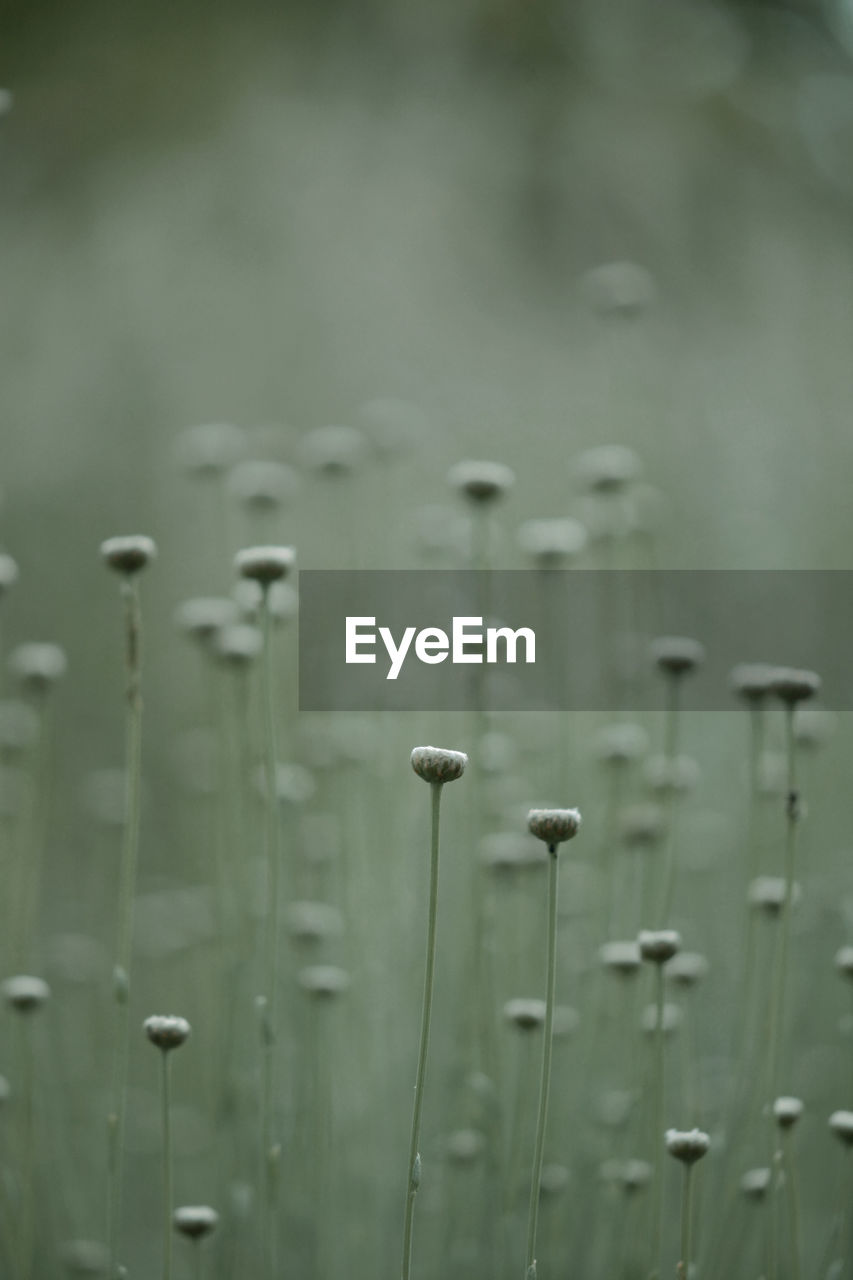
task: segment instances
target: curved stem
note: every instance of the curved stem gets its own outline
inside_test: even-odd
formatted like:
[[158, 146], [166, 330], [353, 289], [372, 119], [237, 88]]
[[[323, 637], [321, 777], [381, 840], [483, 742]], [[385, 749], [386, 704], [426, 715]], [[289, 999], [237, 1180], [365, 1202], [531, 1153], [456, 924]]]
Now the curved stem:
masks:
[[536, 1239], [541, 1179], [550, 1088], [553, 1020], [556, 984], [558, 874], [559, 867], [556, 846], [549, 846], [548, 908], [546, 982], [546, 1005], [538, 1115], [528, 1216], [525, 1280], [536, 1280]]
[[426, 1067], [429, 1043], [436, 943], [437, 899], [439, 863], [439, 824], [442, 783], [431, 783], [431, 852], [426, 963], [419, 1050], [416, 1077], [408, 1169], [408, 1186], [405, 1211], [402, 1268], [402, 1280], [409, 1280], [411, 1268], [413, 1215], [415, 1198], [420, 1184], [421, 1163], [418, 1149]]

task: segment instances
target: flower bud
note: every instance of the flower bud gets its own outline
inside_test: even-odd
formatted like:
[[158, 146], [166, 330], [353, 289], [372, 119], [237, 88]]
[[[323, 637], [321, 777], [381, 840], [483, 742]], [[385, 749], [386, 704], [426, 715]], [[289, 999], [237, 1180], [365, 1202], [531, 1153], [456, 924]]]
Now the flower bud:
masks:
[[612, 941], [602, 945], [599, 951], [600, 960], [604, 966], [622, 977], [629, 977], [636, 973], [640, 965], [641, 959], [640, 949], [637, 941]]
[[832, 1113], [828, 1122], [830, 1129], [835, 1133], [845, 1146], [853, 1146], [853, 1111], [845, 1110], [839, 1110]]
[[411, 754], [411, 764], [415, 773], [424, 780], [432, 784], [441, 784], [455, 780], [461, 777], [468, 763], [468, 756], [462, 752], [429, 746], [415, 747]]
[[31, 642], [17, 646], [10, 655], [8, 664], [11, 671], [25, 688], [40, 694], [57, 681], [66, 673], [67, 661], [64, 651], [56, 644]]
[[299, 985], [310, 995], [318, 999], [328, 1000], [344, 993], [351, 984], [350, 975], [342, 968], [331, 965], [317, 965], [304, 968], [298, 974]]
[[556, 848], [558, 844], [572, 839], [578, 832], [582, 824], [581, 814], [577, 808], [569, 809], [531, 809], [528, 814], [527, 824], [529, 830], [533, 835], [547, 844], [550, 849]]
[[34, 1012], [41, 1008], [50, 996], [50, 989], [47, 983], [37, 977], [26, 975], [16, 975], [5, 980], [2, 984], [3, 995], [8, 1005], [20, 1013], [27, 1014]]
[[186, 1237], [195, 1240], [200, 1239], [211, 1234], [217, 1227], [219, 1220], [219, 1215], [212, 1207], [204, 1205], [192, 1206], [187, 1205], [176, 1208], [173, 1213], [173, 1225], [175, 1230]]
[[137, 574], [155, 558], [157, 551], [154, 541], [149, 537], [142, 535], [115, 536], [102, 542], [100, 549], [101, 555], [107, 566], [128, 577]]
[[488, 505], [504, 497], [514, 485], [515, 477], [511, 469], [499, 463], [486, 461], [462, 461], [451, 467], [447, 475], [447, 483], [475, 505]]
[[779, 667], [775, 670], [771, 682], [771, 692], [789, 707], [816, 696], [821, 686], [821, 680], [817, 673], [809, 670]]
[[771, 693], [773, 677], [777, 669], [770, 664], [760, 663], [744, 663], [734, 667], [730, 674], [730, 685], [734, 694], [750, 705], [758, 705]]
[[520, 526], [518, 532], [518, 543], [520, 548], [533, 562], [536, 567], [542, 569], [556, 569], [575, 557], [583, 550], [587, 539], [586, 529], [578, 520], [567, 518], [535, 519], [527, 521]]
[[740, 1190], [747, 1198], [761, 1202], [765, 1197], [771, 1183], [771, 1172], [769, 1168], [763, 1167], [758, 1167], [746, 1171], [742, 1176], [740, 1182]]
[[670, 677], [677, 679], [696, 670], [705, 660], [705, 649], [701, 643], [688, 637], [670, 636], [662, 636], [654, 640], [650, 647], [651, 659], [661, 672]]
[[362, 465], [367, 451], [365, 438], [362, 432], [353, 427], [332, 425], [313, 429], [303, 439], [301, 453], [306, 466], [320, 474], [330, 477], [342, 477], [351, 474]]
[[680, 952], [671, 958], [666, 965], [666, 976], [675, 984], [682, 987], [691, 987], [701, 980], [708, 972], [708, 963], [705, 957], [699, 953], [693, 952]]
[[183, 1045], [190, 1034], [191, 1028], [189, 1022], [182, 1017], [174, 1015], [152, 1015], [146, 1019], [143, 1025], [146, 1035], [153, 1044], [165, 1052], [172, 1050]]
[[298, 487], [297, 473], [287, 465], [273, 461], [246, 460], [237, 464], [230, 473], [228, 479], [228, 489], [233, 496], [247, 507], [259, 511], [273, 511], [281, 506], [294, 495]]
[[503, 1011], [505, 1019], [522, 1031], [528, 1031], [541, 1027], [544, 1023], [546, 1012], [546, 1006], [545, 1001], [538, 999], [515, 998], [505, 1003]]
[[620, 493], [639, 477], [642, 468], [639, 457], [632, 449], [619, 445], [605, 445], [590, 449], [581, 454], [576, 462], [575, 470], [581, 485], [591, 493], [602, 495]]
[[708, 1134], [695, 1128], [689, 1131], [667, 1130], [665, 1137], [667, 1151], [675, 1158], [686, 1164], [693, 1164], [707, 1154], [710, 1146], [710, 1139]]
[[803, 1110], [803, 1103], [799, 1098], [788, 1096], [780, 1096], [775, 1099], [773, 1105], [773, 1115], [780, 1129], [791, 1129], [801, 1117]]
[[279, 581], [288, 576], [294, 567], [295, 555], [293, 548], [286, 546], [255, 546], [238, 551], [234, 561], [235, 569], [240, 577], [258, 582], [263, 586]]
[[681, 948], [681, 939], [679, 933], [674, 930], [666, 930], [652, 931], [644, 930], [639, 933], [637, 941], [643, 959], [654, 963], [661, 964], [671, 960]]

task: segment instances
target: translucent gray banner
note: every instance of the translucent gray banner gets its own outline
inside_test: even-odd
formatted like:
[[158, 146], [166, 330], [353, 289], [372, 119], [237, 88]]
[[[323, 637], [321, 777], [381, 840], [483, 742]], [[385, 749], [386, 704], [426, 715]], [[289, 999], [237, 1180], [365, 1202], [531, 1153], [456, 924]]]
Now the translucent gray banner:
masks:
[[762, 662], [815, 669], [823, 678], [821, 701], [837, 709], [853, 707], [853, 571], [660, 571], [532, 570], [481, 572], [465, 570], [304, 571], [300, 572], [299, 699], [302, 710], [458, 710], [480, 706], [498, 710], [603, 710], [652, 709], [665, 706], [666, 682], [651, 660], [650, 641], [662, 635], [693, 637], [705, 646], [706, 660], [682, 681], [682, 706], [713, 711], [734, 706], [729, 674], [736, 664]]

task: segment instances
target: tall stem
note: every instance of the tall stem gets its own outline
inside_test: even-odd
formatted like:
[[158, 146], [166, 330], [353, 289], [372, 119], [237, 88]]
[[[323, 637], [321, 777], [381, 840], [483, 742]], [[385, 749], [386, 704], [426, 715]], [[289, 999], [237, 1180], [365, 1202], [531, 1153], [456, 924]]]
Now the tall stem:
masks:
[[408, 1169], [408, 1186], [405, 1211], [402, 1265], [402, 1280], [409, 1280], [411, 1271], [412, 1233], [415, 1198], [420, 1184], [421, 1163], [418, 1149], [427, 1058], [428, 1053], [433, 992], [436, 941], [437, 901], [439, 863], [439, 824], [442, 783], [431, 783], [431, 854], [426, 964], [419, 1049], [416, 1077]]
[[261, 1178], [263, 1190], [263, 1251], [266, 1276], [273, 1277], [276, 1267], [276, 1252], [274, 1203], [278, 1156], [278, 1148], [274, 1140], [273, 1101], [273, 1075], [276, 1034], [280, 863], [277, 782], [277, 753], [273, 693], [273, 624], [269, 598], [269, 588], [265, 586], [262, 599], [263, 633], [263, 687], [265, 754], [267, 895], [264, 948], [264, 997], [261, 1024], [262, 1077], [261, 1090]]
[[801, 1271], [800, 1220], [799, 1198], [793, 1148], [793, 1134], [791, 1129], [784, 1129], [782, 1136], [782, 1145], [790, 1227], [791, 1259], [791, 1280], [800, 1280]]
[[650, 1275], [655, 1278], [659, 1275], [662, 1233], [664, 1125], [664, 1073], [665, 1069], [664, 988], [663, 964], [655, 964], [656, 991], [655, 1066], [654, 1070], [653, 1145], [654, 1159], [651, 1204], [651, 1230], [652, 1252]]
[[170, 1280], [171, 1274], [172, 1246], [172, 1168], [171, 1141], [170, 1098], [170, 1055], [168, 1051], [161, 1050], [161, 1097], [162, 1119], [162, 1183], [163, 1205], [163, 1280]]
[[780, 946], [771, 999], [768, 1069], [768, 1085], [767, 1102], [771, 1105], [778, 1093], [778, 1079], [781, 1048], [792, 905], [799, 798], [796, 786], [795, 763], [795, 744], [793, 728], [794, 707], [789, 705], [786, 709], [787, 784], [786, 803], [785, 880], [785, 894], [780, 925]]
[[129, 996], [133, 924], [133, 912], [139, 840], [142, 734], [141, 666], [142, 648], [141, 617], [138, 585], [134, 576], [121, 583], [125, 609], [126, 697], [126, 787], [124, 835], [121, 861], [113, 990], [115, 1005], [115, 1034], [113, 1056], [112, 1110], [108, 1117], [108, 1161], [107, 1232], [111, 1276], [117, 1275], [119, 1264], [119, 1242], [124, 1144], [124, 1127], [129, 1051]]
[[525, 1280], [536, 1280], [536, 1240], [541, 1180], [550, 1089], [553, 1021], [556, 983], [558, 877], [559, 868], [556, 844], [549, 847], [548, 906], [546, 982], [546, 1004], [538, 1115], [528, 1216]]
[[692, 1179], [693, 1165], [688, 1163], [685, 1167], [685, 1174], [683, 1187], [681, 1233], [681, 1260], [679, 1266], [679, 1274], [683, 1280], [688, 1280], [690, 1266], [691, 1248], [692, 1204]]

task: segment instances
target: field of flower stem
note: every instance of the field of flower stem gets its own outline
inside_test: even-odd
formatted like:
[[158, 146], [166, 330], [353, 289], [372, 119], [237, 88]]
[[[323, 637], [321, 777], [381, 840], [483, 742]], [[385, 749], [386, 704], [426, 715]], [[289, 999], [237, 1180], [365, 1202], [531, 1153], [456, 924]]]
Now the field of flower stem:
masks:
[[[186, 11], [170, 39], [102, 19], [98, 4], [43, 63], [31, 29], [11, 44], [13, 102], [0, 101], [3, 506], [0, 510], [0, 976], [3, 986], [0, 1033], [0, 1277], [109, 1276], [113, 1259], [134, 1277], [399, 1277], [428, 922], [431, 792], [409, 760], [426, 743], [468, 753], [468, 767], [442, 796], [435, 977], [412, 1234], [412, 1277], [521, 1280], [526, 1271], [547, 988], [548, 848], [528, 833], [529, 808], [578, 806], [584, 825], [558, 852], [559, 892], [553, 1054], [535, 1249], [537, 1280], [684, 1276], [685, 1225], [693, 1280], [842, 1280], [853, 1273], [853, 1175], [845, 1110], [853, 1108], [849, 722], [809, 698], [787, 722], [778, 688], [752, 704], [731, 692], [728, 711], [665, 713], [300, 713], [296, 710], [298, 573], [273, 594], [267, 668], [258, 591], [235, 572], [235, 553], [256, 544], [294, 547], [296, 568], [468, 566], [485, 523], [493, 568], [533, 568], [549, 537], [572, 567], [847, 567], [852, 249], [848, 175], [834, 129], [849, 91], [847, 55], [822, 32], [747, 6], [708, 6], [711, 27], [689, 46], [672, 10], [680, 68], [641, 58], [627, 89], [616, 15], [589, 32], [583, 69], [541, 89], [541, 32], [485, 22], [470, 45], [440, 16], [422, 54], [413, 15], [352, 49], [346, 24], [330, 33]], [[142, 703], [126, 663], [126, 622], [136, 597], [99, 551], [104, 538], [150, 535], [158, 554], [138, 576]], [[445, 478], [466, 457], [509, 464], [516, 482], [494, 505], [476, 506]], [[684, 1221], [685, 1165], [665, 1149], [666, 1130], [707, 1133]], [[635, 955], [640, 930], [677, 930], [681, 949], [664, 969]], [[170, 1161], [164, 1166], [163, 1085], [168, 1064]], [[776, 650], [743, 661], [795, 662], [780, 633]], [[351, 433], [317, 432], [324, 421], [350, 422]], [[116, 67], [116, 84], [91, 77], [97, 65]], [[130, 784], [141, 727], [141, 787]], [[276, 804], [267, 805], [273, 734]], [[189, 428], [215, 416], [241, 428]], [[587, 451], [617, 441], [627, 455]]]

